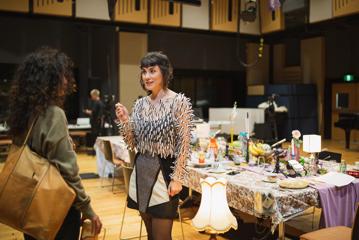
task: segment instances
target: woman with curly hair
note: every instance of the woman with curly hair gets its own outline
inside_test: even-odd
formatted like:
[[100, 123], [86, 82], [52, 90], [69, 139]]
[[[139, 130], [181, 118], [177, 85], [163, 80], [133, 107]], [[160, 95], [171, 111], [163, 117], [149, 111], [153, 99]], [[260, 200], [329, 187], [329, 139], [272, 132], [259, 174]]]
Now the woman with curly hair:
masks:
[[[57, 167], [67, 184], [75, 190], [76, 194], [76, 198], [65, 219], [55, 239], [72, 240], [78, 239], [81, 222], [81, 212], [83, 219], [90, 219], [93, 223], [92, 227], [94, 233], [98, 234], [101, 230], [102, 224], [99, 218], [93, 210], [90, 204], [90, 198], [85, 192], [79, 176], [79, 169], [77, 163], [77, 158], [72, 146], [72, 142], [68, 132], [66, 116], [62, 108], [66, 95], [72, 93], [75, 85], [72, 70], [73, 64], [69, 57], [57, 50], [46, 47], [43, 47], [27, 56], [17, 69], [11, 90], [10, 101], [10, 113], [8, 121], [10, 128], [10, 133], [15, 144], [21, 145], [31, 124], [35, 122], [31, 135], [27, 143], [33, 151], [44, 157]], [[25, 240], [34, 238], [25, 234]]]

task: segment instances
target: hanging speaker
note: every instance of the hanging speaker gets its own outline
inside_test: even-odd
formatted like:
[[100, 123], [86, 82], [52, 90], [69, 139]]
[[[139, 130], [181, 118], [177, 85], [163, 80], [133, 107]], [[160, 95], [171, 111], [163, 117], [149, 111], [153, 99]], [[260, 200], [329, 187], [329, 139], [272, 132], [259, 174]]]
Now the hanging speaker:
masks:
[[256, 18], [257, 12], [257, 5], [256, 1], [251, 0], [245, 3], [245, 9], [241, 12], [240, 16], [243, 21], [250, 22], [254, 22]]
[[112, 21], [115, 19], [115, 8], [117, 0], [107, 0], [108, 4], [108, 8], [109, 16]]
[[170, 0], [169, 3], [169, 14], [172, 15], [174, 14], [174, 0]]
[[140, 4], [141, 6], [141, 0], [135, 0], [135, 9], [136, 11], [140, 11], [141, 7]]

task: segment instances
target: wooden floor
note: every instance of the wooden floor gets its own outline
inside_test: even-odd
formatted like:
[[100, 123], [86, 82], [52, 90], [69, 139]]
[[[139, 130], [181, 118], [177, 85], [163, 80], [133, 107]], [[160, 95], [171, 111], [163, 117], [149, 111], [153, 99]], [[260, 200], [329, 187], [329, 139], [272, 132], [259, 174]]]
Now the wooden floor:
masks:
[[[101, 179], [82, 180], [88, 194], [91, 196], [94, 209], [102, 219], [105, 231], [102, 231], [101, 236], [106, 233], [105, 240], [119, 239], [120, 226], [122, 218], [125, 201], [125, 195], [123, 191], [123, 186], [115, 186], [115, 193], [112, 193], [110, 185], [112, 180], [106, 179], [101, 183]], [[323, 148], [328, 148], [329, 151], [340, 152], [344, 155], [341, 157], [349, 163], [353, 163], [359, 160], [359, 143], [352, 143], [350, 151], [344, 148], [344, 142], [328, 141], [323, 141]], [[127, 208], [123, 233], [123, 237], [129, 237], [138, 235], [140, 227], [140, 219], [137, 212]], [[296, 228], [288, 226], [287, 230], [297, 235], [305, 231], [310, 231], [312, 227], [312, 215], [308, 215], [294, 220], [288, 224]], [[95, 157], [80, 153], [78, 156], [78, 161], [80, 168], [80, 172], [96, 172], [96, 161]], [[0, 224], [0, 240], [7, 240], [23, 239], [22, 234], [6, 226]], [[198, 233], [193, 229], [188, 219], [184, 224], [185, 239], [209, 239], [208, 235]], [[173, 231], [173, 239], [182, 239], [181, 232], [180, 223], [175, 220]], [[314, 225], [317, 226], [319, 217], [320, 210], [316, 210]], [[183, 215], [190, 217], [194, 212], [188, 211]], [[0, 163], [0, 169], [2, 169], [3, 164]], [[219, 236], [218, 239], [226, 239]], [[100, 236], [99, 240], [103, 239]]]

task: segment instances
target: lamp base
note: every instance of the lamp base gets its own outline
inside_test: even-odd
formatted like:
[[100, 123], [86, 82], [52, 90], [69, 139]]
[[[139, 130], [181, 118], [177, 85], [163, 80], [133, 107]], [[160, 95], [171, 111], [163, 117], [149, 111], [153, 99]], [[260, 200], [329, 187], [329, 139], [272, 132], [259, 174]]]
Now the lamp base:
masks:
[[210, 234], [210, 236], [209, 240], [217, 240], [216, 235], [217, 234]]

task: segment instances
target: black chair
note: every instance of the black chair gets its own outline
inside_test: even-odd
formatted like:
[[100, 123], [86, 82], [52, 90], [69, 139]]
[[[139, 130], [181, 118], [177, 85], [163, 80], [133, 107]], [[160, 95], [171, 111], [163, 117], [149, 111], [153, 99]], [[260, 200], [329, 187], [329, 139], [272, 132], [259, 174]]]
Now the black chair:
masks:
[[342, 154], [340, 153], [333, 152], [327, 151], [323, 151], [319, 153], [318, 158], [318, 159], [325, 160], [334, 160], [338, 163], [342, 162], [341, 161], [341, 158]]
[[273, 129], [270, 123], [255, 123], [253, 133], [254, 131], [254, 138], [262, 140], [266, 143], [270, 144], [271, 145], [277, 141], [275, 138], [273, 131]]

